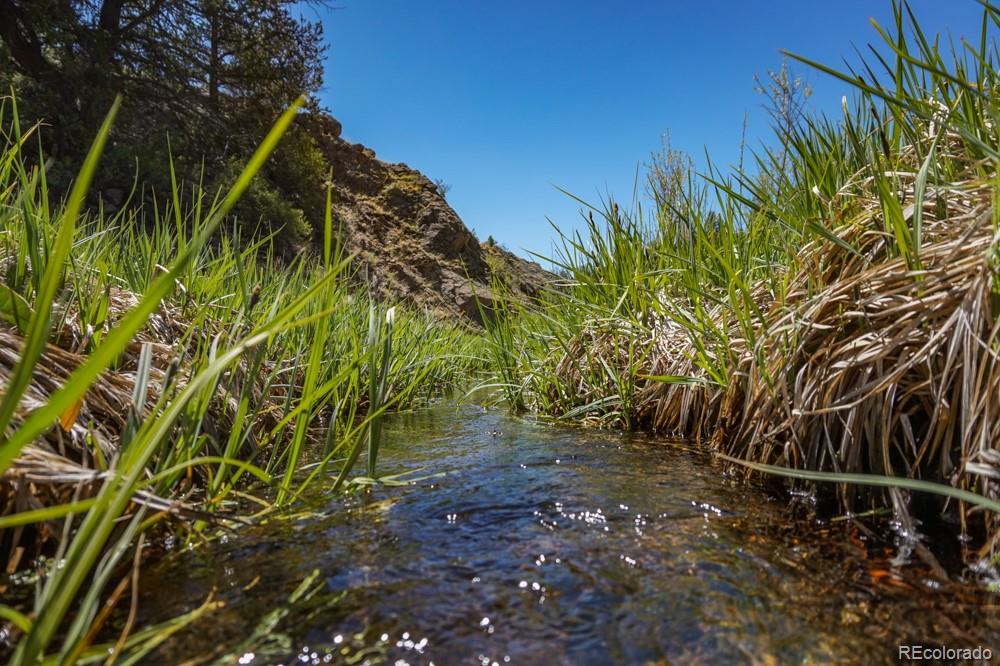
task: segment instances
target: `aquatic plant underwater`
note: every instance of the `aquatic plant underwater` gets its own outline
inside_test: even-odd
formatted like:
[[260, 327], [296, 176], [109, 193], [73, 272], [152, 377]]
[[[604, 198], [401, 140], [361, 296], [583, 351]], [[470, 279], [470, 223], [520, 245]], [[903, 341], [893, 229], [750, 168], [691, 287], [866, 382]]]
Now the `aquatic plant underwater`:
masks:
[[1000, 116], [995, 30], [1000, 24], [1000, 9], [984, 3], [979, 43], [946, 44], [926, 36], [907, 4], [896, 2], [892, 30], [875, 25], [882, 42], [857, 69], [843, 72], [792, 54], [788, 57], [850, 84], [854, 92], [838, 118], [800, 114], [799, 91], [787, 68], [771, 79], [775, 140], [752, 154], [742, 169], [694, 174], [689, 161], [669, 148], [655, 157], [648, 176], [652, 210], [637, 198], [627, 208], [610, 198], [585, 207], [582, 232], [560, 233], [561, 247], [552, 260], [564, 277], [537, 308], [513, 305], [488, 328], [496, 380], [512, 407], [605, 427], [643, 428], [699, 440], [727, 461], [747, 469], [794, 477], [822, 493], [834, 489], [844, 512], [891, 509], [909, 526], [914, 518], [942, 518], [978, 544], [964, 553], [967, 562], [997, 555], [1000, 461], [1000, 214], [997, 207]]

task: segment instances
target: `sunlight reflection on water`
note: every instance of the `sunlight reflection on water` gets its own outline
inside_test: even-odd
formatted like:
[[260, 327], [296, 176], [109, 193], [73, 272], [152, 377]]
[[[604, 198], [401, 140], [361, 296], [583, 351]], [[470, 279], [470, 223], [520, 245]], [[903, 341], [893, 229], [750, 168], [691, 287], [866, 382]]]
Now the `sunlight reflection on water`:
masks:
[[[629, 663], [649, 661], [831, 661], [869, 653], [874, 661], [892, 661], [890, 646], [907, 637], [946, 638], [935, 612], [974, 636], [997, 637], [997, 623], [991, 614], [975, 612], [983, 597], [961, 598], [950, 585], [932, 593], [923, 585], [877, 589], [866, 579], [867, 555], [851, 538], [846, 522], [817, 538], [815, 522], [793, 521], [786, 499], [730, 479], [690, 447], [607, 433], [547, 427], [479, 408], [440, 407], [425, 413], [393, 417], [388, 421], [382, 471], [390, 475], [422, 468], [447, 475], [409, 487], [381, 488], [341, 499], [315, 494], [296, 521], [278, 520], [243, 530], [238, 538], [176, 555], [144, 571], [142, 611], [148, 620], [166, 617], [196, 603], [216, 583], [219, 570], [232, 569], [231, 581], [220, 593], [228, 605], [211, 625], [164, 645], [156, 657], [164, 664], [207, 652], [245, 635], [246, 627], [281, 600], [311, 569], [321, 569], [329, 602], [298, 611], [267, 646], [243, 656], [255, 663], [462, 663]], [[253, 576], [263, 576], [266, 583], [241, 592]]]

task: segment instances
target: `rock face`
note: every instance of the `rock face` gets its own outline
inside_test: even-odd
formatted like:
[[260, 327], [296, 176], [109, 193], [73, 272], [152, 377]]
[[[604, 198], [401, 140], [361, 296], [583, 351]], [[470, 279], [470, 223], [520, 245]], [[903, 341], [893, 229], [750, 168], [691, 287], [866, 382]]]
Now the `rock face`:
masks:
[[369, 281], [382, 297], [400, 298], [425, 307], [442, 316], [460, 317], [469, 322], [482, 323], [476, 296], [488, 313], [494, 307], [494, 297], [490, 286], [492, 275], [499, 273], [515, 297], [534, 297], [553, 276], [535, 263], [526, 261], [491, 243], [481, 243], [447, 203], [436, 185], [421, 173], [403, 164], [381, 162], [369, 148], [342, 140], [340, 123], [328, 115], [312, 114], [306, 121], [313, 137], [333, 169], [333, 218], [340, 222], [347, 251], [356, 255], [356, 267], [361, 278]]

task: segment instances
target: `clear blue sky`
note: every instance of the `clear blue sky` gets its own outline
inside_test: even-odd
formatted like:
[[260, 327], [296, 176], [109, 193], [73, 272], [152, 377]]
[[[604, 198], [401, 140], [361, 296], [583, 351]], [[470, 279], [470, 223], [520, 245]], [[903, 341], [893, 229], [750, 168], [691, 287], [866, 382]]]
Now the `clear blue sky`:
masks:
[[[343, 124], [345, 139], [371, 146], [382, 159], [403, 162], [451, 185], [448, 201], [481, 239], [490, 235], [514, 251], [550, 254], [553, 234], [546, 217], [568, 229], [578, 224], [578, 205], [556, 190], [556, 185], [589, 200], [606, 191], [625, 201], [630, 197], [637, 168], [658, 145], [661, 134], [670, 131], [673, 145], [692, 154], [701, 166], [706, 148], [718, 165], [736, 163], [744, 113], [749, 112], [751, 144], [766, 139], [768, 131], [760, 96], [754, 92], [753, 76], [780, 67], [782, 48], [833, 65], [857, 61], [853, 49], [879, 39], [868, 19], [891, 25], [889, 0], [768, 1], [674, 0], [621, 2], [582, 0], [338, 0], [338, 10], [303, 10], [307, 17], [321, 16], [329, 48], [322, 101]], [[927, 32], [946, 32], [975, 40], [982, 12], [973, 0], [913, 0], [912, 5]], [[801, 67], [796, 68], [813, 87], [811, 109], [837, 111], [845, 88], [828, 77]]]

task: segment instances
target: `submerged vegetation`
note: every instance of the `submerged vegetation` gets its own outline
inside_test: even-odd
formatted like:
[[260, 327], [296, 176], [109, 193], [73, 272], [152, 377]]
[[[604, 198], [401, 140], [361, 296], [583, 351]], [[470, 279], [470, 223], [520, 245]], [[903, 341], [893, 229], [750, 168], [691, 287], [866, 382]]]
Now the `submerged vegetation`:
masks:
[[349, 261], [337, 241], [337, 224], [327, 212], [322, 250], [289, 263], [278, 258], [269, 239], [244, 244], [237, 233], [217, 233], [297, 112], [297, 106], [285, 112], [229, 191], [218, 196], [173, 182], [171, 204], [165, 209], [84, 213], [83, 200], [115, 117], [112, 109], [64, 205], [50, 199], [44, 166], [31, 166], [21, 148], [39, 127], [19, 128], [16, 102], [7, 98], [0, 107], [3, 147], [0, 157], [0, 318], [0, 371], [5, 389], [0, 407], [0, 537], [8, 572], [45, 554], [60, 564], [43, 572], [31, 608], [0, 607], [11, 628], [4, 636], [16, 663], [34, 663], [47, 654], [66, 662], [93, 655], [134, 659], [178, 626], [175, 620], [158, 631], [125, 632], [111, 645], [94, 645], [111, 610], [137, 583], [132, 572], [142, 559], [144, 534], [165, 525], [182, 538], [235, 524], [293, 503], [309, 484], [343, 485], [359, 456], [367, 450], [366, 476], [353, 481], [370, 484], [375, 476], [381, 416], [387, 411], [425, 402], [468, 376], [477, 339], [465, 329], [410, 310], [389, 308], [375, 302], [349, 277]]
[[[509, 404], [555, 417], [610, 427], [643, 428], [698, 439], [733, 461], [768, 471], [843, 482], [835, 486], [845, 512], [894, 506], [899, 519], [943, 517], [959, 532], [976, 538], [981, 549], [965, 551], [969, 560], [998, 552], [997, 480], [1000, 475], [1000, 218], [997, 207], [1000, 110], [995, 92], [1000, 80], [994, 31], [1000, 24], [1000, 10], [985, 4], [978, 43], [947, 44], [925, 35], [907, 5], [896, 3], [892, 31], [875, 26], [884, 43], [859, 70], [844, 73], [797, 56], [789, 56], [852, 85], [854, 94], [837, 118], [800, 114], [801, 90], [785, 69], [771, 78], [775, 140], [732, 174], [713, 167], [696, 177], [684, 156], [668, 148], [653, 161], [649, 178], [652, 208], [637, 201], [628, 210], [611, 199], [585, 207], [583, 231], [564, 235], [554, 261], [566, 278], [540, 308], [512, 308], [489, 328], [492, 363]], [[915, 480], [941, 494], [908, 497]], [[871, 492], [870, 485], [888, 485], [891, 489]]]

